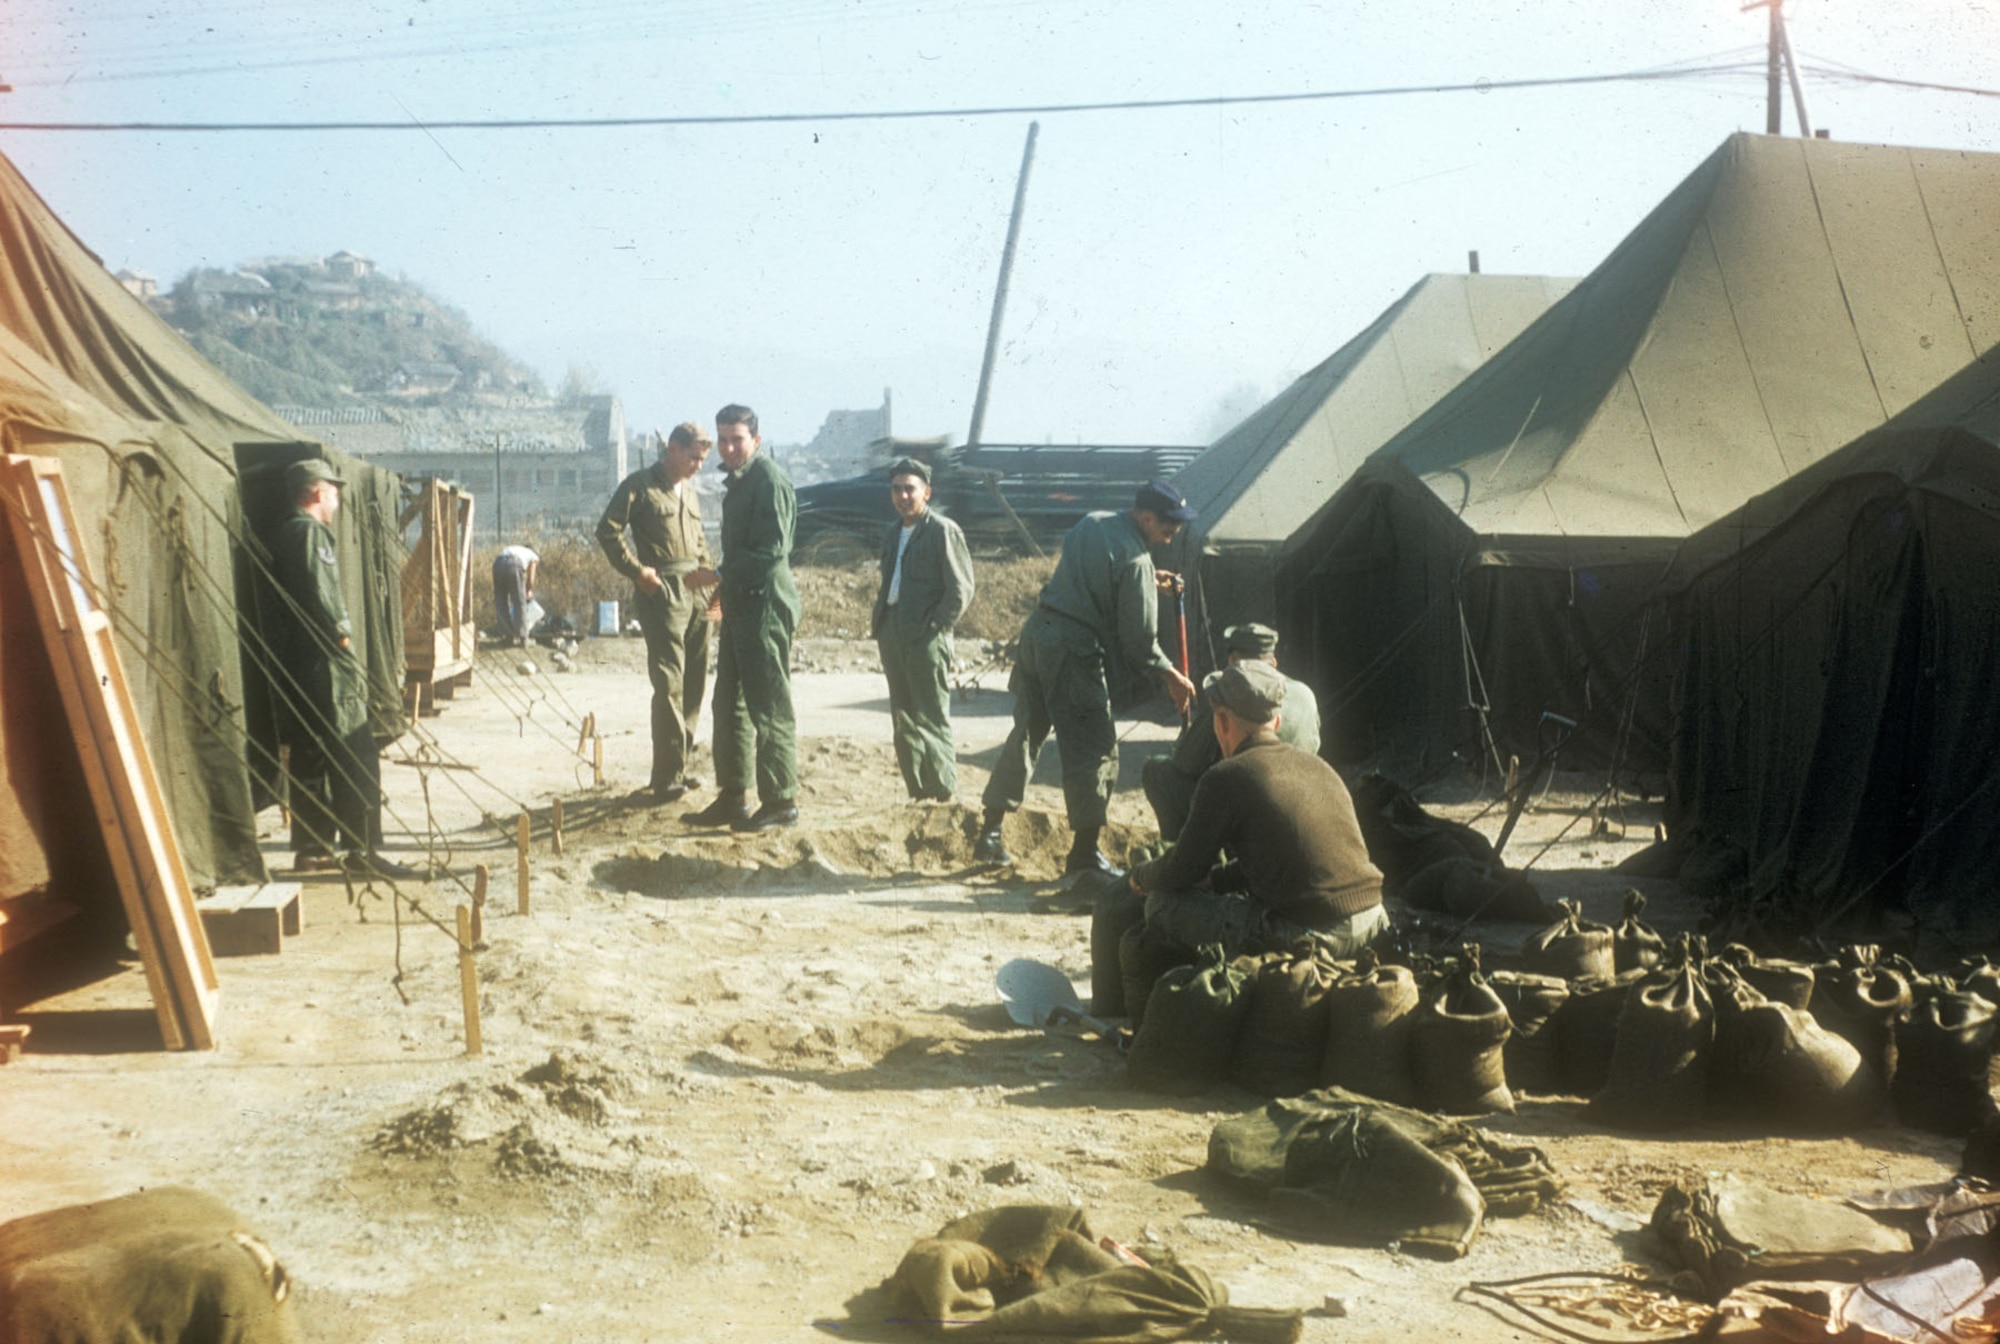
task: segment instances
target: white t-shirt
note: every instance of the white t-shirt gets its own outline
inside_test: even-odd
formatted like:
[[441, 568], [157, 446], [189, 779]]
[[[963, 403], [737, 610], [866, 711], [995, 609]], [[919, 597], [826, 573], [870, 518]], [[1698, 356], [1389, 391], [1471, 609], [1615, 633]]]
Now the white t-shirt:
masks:
[[500, 557], [508, 559], [524, 570], [531, 564], [538, 562], [539, 556], [534, 550], [522, 544], [509, 544], [500, 551]]
[[899, 601], [902, 564], [904, 555], [915, 530], [915, 524], [905, 524], [901, 530], [896, 559], [893, 569], [886, 601], [888, 605], [894, 606]]

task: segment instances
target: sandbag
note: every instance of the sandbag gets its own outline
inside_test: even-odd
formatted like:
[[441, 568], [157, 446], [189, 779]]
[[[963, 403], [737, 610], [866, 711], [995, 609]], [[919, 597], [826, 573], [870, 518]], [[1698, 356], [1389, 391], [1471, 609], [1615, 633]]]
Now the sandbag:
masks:
[[1595, 977], [1608, 978], [1617, 974], [1612, 928], [1582, 919], [1579, 904], [1571, 899], [1557, 902], [1564, 914], [1557, 922], [1530, 936], [1523, 948], [1524, 969], [1572, 980]]
[[1966, 992], [1973, 993], [2000, 1009], [2000, 967], [1996, 967], [1987, 956], [1963, 959], [1951, 976], [1958, 988]]
[[184, 1187], [166, 1186], [99, 1202], [56, 1209], [0, 1224], [0, 1339], [9, 1344], [133, 1344], [137, 1341], [172, 1341], [176, 1344], [295, 1344], [298, 1335], [290, 1304], [290, 1278], [268, 1246], [230, 1208], [210, 1195]]
[[1844, 1133], [1874, 1122], [1884, 1110], [1887, 1094], [1878, 1076], [1850, 1042], [1821, 1026], [1808, 1012], [1763, 998], [1733, 967], [1711, 966], [1708, 978], [1716, 1011], [1715, 1041], [1708, 1073], [1708, 1097], [1711, 1110], [1752, 1120], [1763, 1127], [1786, 1133]]
[[1688, 1177], [1663, 1192], [1648, 1225], [1670, 1259], [1688, 1271], [1711, 1301], [1719, 1301], [1737, 1286], [1757, 1280], [1832, 1280], [1854, 1282], [1887, 1272], [1911, 1255], [1910, 1237], [1844, 1205], [1776, 1192], [1733, 1180], [1716, 1183]]
[[1188, 964], [1188, 950], [1176, 942], [1148, 929], [1142, 921], [1129, 926], [1120, 938], [1119, 957], [1125, 1014], [1135, 1030], [1142, 1025], [1151, 992], [1159, 977], [1174, 968]]
[[1552, 1018], [1561, 1090], [1567, 1095], [1588, 1096], [1603, 1088], [1609, 1077], [1620, 1018], [1634, 986], [1648, 973], [1634, 970], [1615, 977], [1587, 977], [1569, 981], [1569, 993]]
[[1909, 1014], [1914, 1000], [1911, 979], [1898, 969], [1880, 964], [1879, 950], [1871, 944], [1845, 947], [1833, 965], [1815, 968], [1816, 980], [1809, 1010], [1820, 1024], [1849, 1040], [1887, 1085], [1892, 1088], [1898, 1067], [1898, 1026]]
[[1698, 1121], [1705, 1112], [1708, 1062], [1715, 1032], [1715, 1011], [1695, 952], [1686, 948], [1670, 963], [1647, 973], [1633, 988], [1620, 1015], [1606, 1086], [1592, 1098], [1588, 1112], [1594, 1121], [1617, 1127], [1657, 1130], [1676, 1129]]
[[1091, 1012], [1101, 1018], [1121, 1017], [1127, 1014], [1121, 942], [1128, 930], [1143, 920], [1145, 897], [1132, 890], [1128, 883], [1119, 882], [1105, 887], [1098, 892], [1093, 903], [1091, 934]]
[[1511, 1091], [1553, 1093], [1561, 1090], [1561, 1078], [1553, 1019], [1570, 995], [1569, 985], [1559, 978], [1524, 972], [1496, 971], [1489, 978], [1489, 983], [1507, 1011], [1511, 1027], [1503, 1048], [1504, 1073]]
[[1134, 1083], [1150, 1090], [1179, 1094], [1198, 1092], [1226, 1078], [1238, 1031], [1249, 1004], [1246, 972], [1229, 962], [1219, 944], [1199, 949], [1195, 964], [1172, 968], [1156, 981], [1146, 1002], [1144, 1019], [1135, 1035], [1127, 1057], [1127, 1073]]
[[1368, 774], [1356, 782], [1351, 792], [1356, 818], [1371, 861], [1383, 875], [1386, 891], [1402, 899], [1401, 886], [1408, 878], [1445, 859], [1462, 858], [1496, 870], [1505, 868], [1490, 841], [1469, 825], [1429, 814], [1408, 790], [1383, 775]]
[[1732, 943], [1723, 947], [1717, 955], [1718, 960], [1734, 969], [1741, 978], [1767, 1001], [1802, 1010], [1810, 1008], [1817, 976], [1813, 967], [1804, 963], [1778, 958], [1760, 957], [1745, 945]]
[[1230, 1079], [1245, 1090], [1265, 1096], [1293, 1096], [1316, 1087], [1325, 1052], [1328, 1028], [1325, 995], [1345, 967], [1327, 956], [1278, 954], [1264, 959], [1247, 989], [1249, 1000], [1229, 1071]]
[[1412, 1069], [1424, 1109], [1447, 1114], [1465, 1115], [1515, 1110], [1505, 1071], [1503, 1049], [1512, 1027], [1506, 1008], [1480, 972], [1479, 948], [1470, 944], [1462, 950], [1457, 966], [1422, 995], [1412, 1030]]
[[1486, 1216], [1522, 1216], [1561, 1193], [1562, 1183], [1539, 1149], [1509, 1147], [1466, 1125], [1336, 1088], [1324, 1088], [1219, 1122], [1210, 1135], [1207, 1170], [1245, 1182], [1268, 1195], [1274, 1212], [1300, 1234], [1343, 1244], [1381, 1245], [1396, 1241], [1406, 1250], [1449, 1258], [1465, 1254]]
[[1411, 1067], [1410, 1034], [1420, 997], [1414, 973], [1407, 967], [1377, 964], [1372, 956], [1364, 954], [1352, 974], [1337, 979], [1325, 994], [1328, 1034], [1320, 1074], [1322, 1085], [1340, 1087], [1400, 1105], [1414, 1105], [1419, 1095]]
[[1979, 995], [1951, 987], [1947, 981], [1933, 985], [1898, 1032], [1898, 1066], [1890, 1089], [1898, 1121], [1910, 1127], [1954, 1137], [1966, 1136], [1995, 1112], [1988, 1079], [1995, 1038], [1996, 1012], [1994, 1005]]
[[1644, 894], [1634, 888], [1624, 894], [1621, 923], [1613, 932], [1613, 955], [1615, 971], [1650, 970], [1662, 961], [1666, 952], [1665, 939], [1639, 917], [1647, 902]]

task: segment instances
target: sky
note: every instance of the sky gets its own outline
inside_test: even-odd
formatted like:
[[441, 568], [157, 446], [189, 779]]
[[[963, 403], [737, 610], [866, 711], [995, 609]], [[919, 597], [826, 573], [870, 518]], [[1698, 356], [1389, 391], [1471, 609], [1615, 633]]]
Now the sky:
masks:
[[[707, 419], [729, 400], [755, 406], [773, 443], [809, 440], [829, 409], [874, 407], [891, 388], [896, 433], [966, 438], [1026, 129], [1040, 125], [983, 437], [990, 442], [1205, 443], [1340, 346], [1426, 273], [1463, 271], [1473, 249], [1487, 273], [1583, 275], [1732, 132], [1764, 130], [1766, 13], [1729, 0], [1538, 0], [1534, 3], [1131, 0], [7, 0], [0, 17], [0, 148], [108, 268], [149, 272], [165, 286], [193, 267], [351, 250], [422, 286], [555, 386], [576, 366], [622, 397], [632, 427]], [[1898, 87], [1855, 76], [2000, 90], [2000, 0], [1791, 0], [1785, 8], [1812, 124], [1843, 140], [2000, 152], [2000, 96]], [[396, 122], [399, 131], [34, 131], [28, 123], [289, 123]], [[1333, 93], [1443, 85], [1470, 90], [1111, 110], [982, 113], [984, 109]], [[441, 121], [788, 117], [793, 120], [616, 128], [449, 129]], [[1724, 70], [1668, 80], [1504, 85], [1691, 68]], [[905, 119], [851, 118], [890, 110], [947, 114]]]

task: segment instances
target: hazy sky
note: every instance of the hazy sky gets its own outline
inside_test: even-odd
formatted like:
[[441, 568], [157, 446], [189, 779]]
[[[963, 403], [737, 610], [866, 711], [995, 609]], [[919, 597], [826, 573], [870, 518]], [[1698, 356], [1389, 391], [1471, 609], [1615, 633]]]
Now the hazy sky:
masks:
[[[192, 266], [352, 249], [421, 284], [555, 384], [577, 363], [622, 395], [634, 426], [708, 416], [728, 399], [753, 403], [775, 441], [807, 439], [830, 407], [868, 407], [893, 387], [898, 433], [965, 435], [1028, 114], [621, 129], [414, 130], [450, 120], [768, 115], [1266, 95], [1607, 74], [1745, 62], [1743, 71], [1682, 80], [1174, 109], [1044, 113], [985, 437], [1017, 441], [1207, 442], [1248, 389], [1266, 397], [1340, 345], [1426, 272], [1463, 270], [1471, 248], [1490, 272], [1582, 275], [1732, 131], [1764, 129], [1763, 16], [1728, 0], [1539, 0], [1523, 3], [972, 0], [311, 0], [7, 0], [0, 14], [0, 121], [29, 122], [398, 121], [409, 132], [0, 132], [0, 147], [104, 262], [173, 280]], [[2000, 0], [1796, 0], [1787, 10], [1813, 120], [1841, 139], [2000, 151], [2000, 99], [1836, 80], [1834, 69], [1954, 85], [2000, 88]]]

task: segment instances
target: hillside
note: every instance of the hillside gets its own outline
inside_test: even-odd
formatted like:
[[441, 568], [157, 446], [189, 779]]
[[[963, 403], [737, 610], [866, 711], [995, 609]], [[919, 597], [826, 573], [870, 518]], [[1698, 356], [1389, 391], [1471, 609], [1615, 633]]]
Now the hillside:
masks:
[[341, 252], [325, 259], [270, 259], [248, 262], [232, 272], [205, 268], [187, 273], [151, 305], [207, 358], [255, 396], [268, 403], [326, 406], [350, 404], [436, 405], [497, 397], [545, 397], [536, 375], [475, 332], [466, 317], [408, 281], [379, 274], [366, 259]]

